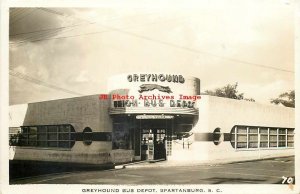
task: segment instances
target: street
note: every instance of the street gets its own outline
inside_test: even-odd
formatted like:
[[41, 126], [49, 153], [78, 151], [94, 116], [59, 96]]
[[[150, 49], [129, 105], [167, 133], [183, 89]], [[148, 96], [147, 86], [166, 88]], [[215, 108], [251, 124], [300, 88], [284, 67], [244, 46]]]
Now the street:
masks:
[[283, 177], [295, 177], [294, 166], [294, 157], [286, 157], [284, 158], [279, 158], [235, 163], [212, 165], [176, 166], [163, 166], [164, 162], [163, 162], [158, 166], [154, 164], [148, 164], [144, 167], [137, 167], [131, 166], [131, 168], [98, 170], [63, 172], [58, 173], [12, 179], [9, 184], [281, 184], [283, 180]]

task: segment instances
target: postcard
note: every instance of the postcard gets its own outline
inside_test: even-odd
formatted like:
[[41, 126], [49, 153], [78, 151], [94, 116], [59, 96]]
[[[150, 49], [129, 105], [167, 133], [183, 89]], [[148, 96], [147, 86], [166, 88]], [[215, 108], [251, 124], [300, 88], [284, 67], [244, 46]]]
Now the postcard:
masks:
[[299, 59], [297, 54], [299, 27], [299, 2], [290, 0], [269, 0], [175, 1], [48, 1], [19, 1], [7, 0], [2, 3], [1, 18], [1, 51], [2, 55], [1, 76], [1, 155], [1, 190], [2, 194], [19, 193], [60, 193], [64, 192], [76, 194], [99, 193], [154, 193], [158, 194], [185, 193], [252, 193], [299, 193], [298, 175], [299, 169], [297, 118], [295, 89], [299, 80]]

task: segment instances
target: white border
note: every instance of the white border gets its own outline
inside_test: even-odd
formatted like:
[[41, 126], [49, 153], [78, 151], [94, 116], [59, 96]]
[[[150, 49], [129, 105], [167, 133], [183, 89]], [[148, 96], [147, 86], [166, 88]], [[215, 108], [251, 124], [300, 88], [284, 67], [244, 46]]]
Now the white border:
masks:
[[[141, 185], [137, 186], [123, 185], [114, 186], [108, 185], [8, 185], [8, 172], [9, 168], [8, 163], [8, 102], [8, 96], [9, 92], [8, 83], [9, 78], [8, 69], [9, 58], [8, 57], [8, 14], [9, 7], [104, 7], [108, 6], [125, 7], [139, 6], [144, 7], [161, 7], [168, 6], [177, 7], [194, 6], [192, 5], [198, 1], [192, 0], [187, 1], [171, 0], [166, 0], [162, 1], [156, 0], [100, 0], [19, 0], [3, 0], [1, 3], [1, 13], [0, 17], [1, 31], [1, 37], [0, 41], [1, 45], [1, 67], [0, 84], [1, 94], [0, 98], [1, 104], [0, 120], [1, 126], [1, 163], [0, 161], [1, 167], [1, 193], [5, 194], [16, 193], [22, 194], [47, 193], [51, 194], [65, 192], [75, 194], [83, 194], [82, 190], [87, 188], [91, 189], [106, 188], [146, 188], [181, 188], [198, 187], [204, 189], [221, 189], [222, 193], [241, 193], [245, 194], [264, 193], [286, 193], [300, 193], [299, 183], [300, 179], [299, 175], [300, 173], [299, 165], [300, 159], [299, 153], [300, 141], [300, 135], [299, 130], [300, 118], [299, 105], [296, 109], [296, 128], [297, 128], [295, 136], [296, 184], [293, 190], [290, 190], [287, 185], [277, 185], [269, 184], [265, 185], [261, 184], [236, 184], [232, 185], [228, 184], [224, 185], [184, 185], [186, 186], [174, 185], [151, 186]], [[300, 71], [299, 48], [300, 42], [299, 38], [300, 18], [300, 4], [299, 0], [295, 0], [295, 45], [295, 60], [296, 74], [295, 78], [296, 102], [297, 105], [300, 100], [299, 92], [300, 90], [300, 80], [299, 75]]]

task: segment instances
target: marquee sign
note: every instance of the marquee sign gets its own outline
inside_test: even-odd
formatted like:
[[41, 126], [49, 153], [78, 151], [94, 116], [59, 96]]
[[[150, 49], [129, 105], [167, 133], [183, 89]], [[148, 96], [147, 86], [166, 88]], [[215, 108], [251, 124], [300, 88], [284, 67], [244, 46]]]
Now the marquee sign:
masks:
[[137, 114], [136, 119], [172, 119], [175, 117], [171, 115], [138, 115]]
[[157, 81], [164, 82], [169, 82], [180, 83], [184, 83], [185, 81], [184, 77], [181, 75], [162, 74], [161, 74], [131, 74], [127, 76], [127, 80], [130, 82], [159, 82]]

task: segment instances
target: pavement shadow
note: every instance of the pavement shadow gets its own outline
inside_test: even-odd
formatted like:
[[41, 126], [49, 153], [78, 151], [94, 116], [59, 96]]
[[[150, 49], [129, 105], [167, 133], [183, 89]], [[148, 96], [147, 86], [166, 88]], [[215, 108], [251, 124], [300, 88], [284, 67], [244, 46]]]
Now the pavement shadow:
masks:
[[224, 178], [214, 177], [210, 177], [212, 178], [207, 178], [204, 180], [208, 181], [208, 179], [211, 183], [209, 184], [234, 184], [232, 183], [241, 184], [241, 183], [248, 184], [253, 184], [262, 183], [266, 180], [260, 179], [250, 179], [234, 178]]
[[58, 173], [62, 173], [78, 171], [84, 171], [101, 170], [105, 170], [114, 168], [113, 164], [96, 165], [88, 164], [66, 163], [53, 162], [33, 161], [22, 161], [10, 160], [9, 163], [9, 184], [13, 184], [14, 180], [30, 177], [51, 174]]

